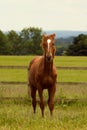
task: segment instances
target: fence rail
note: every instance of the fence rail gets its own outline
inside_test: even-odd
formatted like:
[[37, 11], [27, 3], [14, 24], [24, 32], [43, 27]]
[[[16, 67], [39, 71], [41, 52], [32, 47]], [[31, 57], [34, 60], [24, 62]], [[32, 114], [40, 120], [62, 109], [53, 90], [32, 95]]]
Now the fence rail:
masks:
[[[58, 85], [87, 85], [87, 82], [57, 82]], [[28, 69], [28, 67], [26, 66], [0, 66], [1, 69]], [[57, 66], [57, 69], [67, 69], [80, 70], [87, 70], [87, 67], [65, 67]], [[4, 85], [8, 84], [19, 85], [21, 84], [22, 86], [24, 84], [25, 85], [28, 83], [26, 82], [12, 82], [14, 81], [9, 82], [1, 81], [0, 84], [6, 84]]]
[[[58, 85], [87, 85], [87, 82], [57, 82]], [[29, 83], [25, 82], [12, 82], [14, 81], [9, 82], [1, 81], [0, 84], [7, 85], [7, 84], [10, 85], [10, 84], [17, 85], [27, 85]]]
[[[55, 67], [58, 69], [67, 69], [80, 70], [87, 70], [87, 67], [71, 67], [69, 66], [67, 67], [63, 66], [65, 67], [57, 66]], [[0, 66], [0, 68], [4, 69], [8, 69], [6, 68], [11, 69], [27, 69], [29, 67], [27, 66]]]
[[[24, 103], [25, 100], [26, 102], [27, 103], [29, 104], [29, 101], [31, 104], [31, 99], [30, 98], [22, 97], [0, 97], [0, 101], [10, 100], [15, 102], [13, 103], [20, 103], [20, 104]], [[57, 100], [56, 98], [54, 102], [57, 103], [62, 104], [60, 103], [64, 104], [68, 104], [78, 102], [86, 102], [87, 104], [87, 99], [83, 98], [84, 99], [75, 99], [71, 98], [73, 99], [63, 98], [58, 98]], [[37, 103], [39, 103], [39, 100], [37, 100]], [[45, 100], [44, 102], [46, 102]]]

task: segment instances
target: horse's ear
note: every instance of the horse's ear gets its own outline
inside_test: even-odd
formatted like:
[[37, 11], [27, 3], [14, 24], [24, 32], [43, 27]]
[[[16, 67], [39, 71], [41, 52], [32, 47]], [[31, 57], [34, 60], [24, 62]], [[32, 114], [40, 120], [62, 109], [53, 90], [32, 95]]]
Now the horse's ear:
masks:
[[42, 35], [42, 39], [46, 38], [47, 36], [48, 35], [44, 34]]
[[51, 35], [51, 37], [55, 37], [57, 35], [55, 33]]
[[55, 34], [51, 34], [51, 36], [50, 36], [52, 40], [53, 46], [55, 43], [55, 38], [56, 34], [54, 33]]
[[42, 48], [44, 40], [44, 39], [46, 36], [46, 34], [43, 34], [42, 36], [42, 40], [40, 45]]

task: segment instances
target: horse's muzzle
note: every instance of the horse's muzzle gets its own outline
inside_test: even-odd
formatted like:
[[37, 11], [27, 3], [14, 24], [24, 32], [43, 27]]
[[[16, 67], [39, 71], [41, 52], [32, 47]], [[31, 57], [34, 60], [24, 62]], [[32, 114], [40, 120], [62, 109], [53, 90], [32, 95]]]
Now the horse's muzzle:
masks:
[[50, 62], [52, 58], [51, 56], [46, 56], [47, 61]]

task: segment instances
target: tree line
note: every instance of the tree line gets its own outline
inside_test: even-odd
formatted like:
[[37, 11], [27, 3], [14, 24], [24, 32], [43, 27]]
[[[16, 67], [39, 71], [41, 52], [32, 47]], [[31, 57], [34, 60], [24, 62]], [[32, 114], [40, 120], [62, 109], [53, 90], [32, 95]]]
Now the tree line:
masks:
[[87, 35], [81, 34], [79, 35], [73, 39], [73, 44], [69, 46], [67, 50], [66, 51], [66, 55], [80, 56], [87, 56]]
[[42, 36], [42, 30], [38, 28], [31, 27], [29, 28], [25, 28], [21, 31], [19, 32], [15, 32], [17, 31], [12, 30], [8, 32], [2, 33], [4, 32], [0, 31], [0, 55], [25, 55], [32, 54], [36, 54], [38, 55], [42, 53], [42, 51], [40, 45], [41, 40]]
[[[43, 33], [42, 29], [41, 28], [29, 27], [30, 28], [25, 28], [23, 29], [19, 32], [17, 32], [13, 30], [6, 32], [2, 32], [0, 29], [0, 55], [31, 55], [35, 54], [36, 55], [40, 55], [42, 54], [42, 50], [40, 46], [41, 41]], [[66, 43], [66, 45], [58, 42], [60, 42], [57, 38], [55, 42], [56, 42], [56, 55], [85, 55], [87, 56], [87, 35], [81, 34], [78, 36], [73, 38], [73, 40], [72, 44], [70, 44]], [[69, 46], [66, 46], [67, 45]]]

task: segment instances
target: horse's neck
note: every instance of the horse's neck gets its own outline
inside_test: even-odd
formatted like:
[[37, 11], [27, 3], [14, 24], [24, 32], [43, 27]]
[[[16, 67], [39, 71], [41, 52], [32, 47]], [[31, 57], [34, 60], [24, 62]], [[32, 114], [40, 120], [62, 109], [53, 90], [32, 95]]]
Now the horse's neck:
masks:
[[53, 68], [53, 61], [49, 62], [47, 62], [45, 56], [44, 58], [44, 71], [48, 74], [50, 74], [52, 72]]

